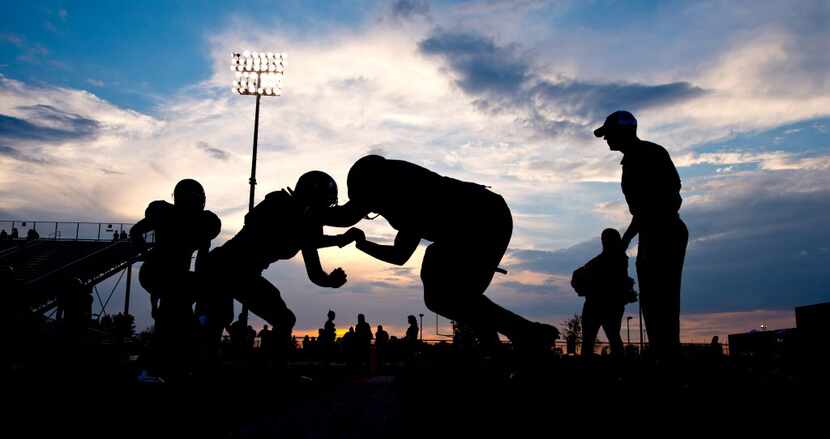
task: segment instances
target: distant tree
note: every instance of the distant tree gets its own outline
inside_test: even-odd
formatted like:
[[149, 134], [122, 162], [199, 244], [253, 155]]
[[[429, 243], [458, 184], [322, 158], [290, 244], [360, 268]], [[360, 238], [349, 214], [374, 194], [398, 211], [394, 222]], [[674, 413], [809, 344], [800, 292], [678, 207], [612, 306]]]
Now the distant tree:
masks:
[[117, 313], [112, 320], [113, 332], [115, 336], [124, 339], [133, 337], [135, 334], [135, 317], [129, 314]]
[[567, 320], [563, 323], [566, 328], [565, 334], [566, 338], [573, 337], [577, 342], [577, 343], [581, 342], [582, 336], [582, 326], [581, 315], [575, 314], [571, 318]]
[[137, 335], [136, 338], [139, 344], [145, 347], [149, 345], [150, 341], [152, 340], [154, 328], [153, 326], [150, 326], [144, 330]]

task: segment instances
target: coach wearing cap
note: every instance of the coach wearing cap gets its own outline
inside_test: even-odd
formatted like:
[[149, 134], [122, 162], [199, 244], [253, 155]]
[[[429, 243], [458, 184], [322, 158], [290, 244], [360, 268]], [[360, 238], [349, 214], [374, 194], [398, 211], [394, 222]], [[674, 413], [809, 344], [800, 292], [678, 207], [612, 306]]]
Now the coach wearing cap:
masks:
[[609, 115], [602, 126], [594, 131], [594, 136], [604, 138], [612, 151], [622, 151], [622, 190], [632, 216], [631, 222], [623, 237], [623, 244], [627, 248], [634, 236], [639, 234], [639, 245], [636, 263], [640, 292], [640, 300], [651, 349], [657, 358], [675, 357], [679, 350], [679, 323], [681, 276], [688, 239], [688, 231], [678, 212], [682, 202], [680, 195], [681, 181], [674, 165], [666, 149], [657, 144], [641, 140], [637, 136], [637, 122], [633, 115], [626, 111], [618, 111]]

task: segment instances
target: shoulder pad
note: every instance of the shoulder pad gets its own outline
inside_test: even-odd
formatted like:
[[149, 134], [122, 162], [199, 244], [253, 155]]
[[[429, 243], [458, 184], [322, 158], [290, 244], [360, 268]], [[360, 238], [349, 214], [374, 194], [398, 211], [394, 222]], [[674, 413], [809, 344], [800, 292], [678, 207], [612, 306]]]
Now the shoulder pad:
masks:
[[202, 214], [202, 227], [207, 239], [213, 239], [218, 236], [221, 230], [221, 221], [217, 215], [210, 211], [205, 210]]
[[153, 216], [161, 215], [173, 208], [173, 205], [165, 201], [161, 200], [156, 200], [149, 204], [145, 211], [145, 217], [149, 218]]
[[283, 202], [288, 201], [292, 198], [287, 191], [283, 190], [275, 191], [269, 193], [265, 196], [265, 200], [272, 202]]

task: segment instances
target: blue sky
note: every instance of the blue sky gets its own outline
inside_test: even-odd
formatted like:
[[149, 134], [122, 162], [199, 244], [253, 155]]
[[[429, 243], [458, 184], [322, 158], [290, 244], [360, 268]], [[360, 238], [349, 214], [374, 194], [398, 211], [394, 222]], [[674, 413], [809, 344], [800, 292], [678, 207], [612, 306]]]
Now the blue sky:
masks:
[[301, 32], [311, 24], [317, 25], [323, 22], [359, 23], [364, 18], [360, 11], [364, 8], [359, 1], [298, 1], [246, 1], [242, 2], [200, 1], [173, 3], [165, 1], [130, 2], [85, 1], [67, 2], [27, 2], [6, 6], [0, 22], [3, 31], [0, 55], [4, 61], [3, 72], [10, 77], [88, 90], [118, 105], [151, 113], [159, 98], [211, 76], [211, 68], [207, 37], [236, 16], [257, 23], [279, 24]]
[[[136, 221], [149, 201], [168, 198], [177, 179], [195, 176], [208, 188], [208, 206], [223, 217], [223, 241], [239, 230], [246, 205], [253, 101], [230, 93], [229, 53], [242, 49], [283, 51], [289, 54], [284, 96], [262, 100], [258, 199], [268, 191], [291, 185], [307, 169], [323, 169], [337, 178], [345, 201], [345, 174], [353, 160], [370, 151], [416, 162], [446, 175], [490, 185], [507, 199], [514, 214], [515, 232], [505, 264], [512, 270], [487, 293], [495, 300], [537, 319], [557, 323], [581, 307], [567, 283], [570, 272], [598, 251], [597, 236], [604, 227], [624, 228], [629, 219], [619, 187], [619, 158], [590, 132], [611, 110], [629, 109], [639, 117], [641, 137], [668, 148], [684, 181], [682, 214], [692, 232], [683, 295], [685, 337], [705, 337], [754, 328], [765, 319], [772, 327], [792, 325], [792, 307], [830, 299], [829, 238], [824, 226], [830, 218], [830, 85], [826, 71], [830, 71], [830, 5], [821, 1], [802, 1], [797, 9], [779, 2], [484, 1], [401, 0], [384, 2], [329, 1], [231, 2], [27, 2], [0, 7], [0, 219]], [[314, 331], [331, 306], [345, 316], [365, 311], [370, 320], [393, 328], [404, 325], [398, 314], [424, 312], [418, 275], [422, 250], [401, 270], [381, 264], [350, 249], [322, 253], [326, 267], [342, 266], [350, 275], [350, 284], [337, 291], [315, 288], [306, 280], [299, 259], [275, 264], [267, 273], [299, 316], [298, 328]], [[376, 239], [391, 239], [394, 232], [381, 220], [362, 225]], [[141, 324], [150, 324], [143, 299], [135, 304]]]

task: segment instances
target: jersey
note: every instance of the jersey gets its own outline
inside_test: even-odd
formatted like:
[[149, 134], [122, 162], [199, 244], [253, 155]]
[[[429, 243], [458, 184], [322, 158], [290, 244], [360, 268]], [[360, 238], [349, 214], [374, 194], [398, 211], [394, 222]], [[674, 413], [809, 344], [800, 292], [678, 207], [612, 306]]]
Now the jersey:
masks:
[[362, 194], [362, 198], [352, 199], [359, 205], [364, 206], [381, 215], [397, 230], [414, 234], [434, 242], [453, 240], [469, 231], [471, 222], [480, 223], [499, 213], [503, 200], [484, 186], [443, 176], [415, 164], [399, 160], [385, 160], [379, 173], [374, 176], [378, 183]]
[[647, 141], [639, 141], [626, 152], [622, 161], [622, 178], [621, 182], [622, 190], [631, 213], [639, 218], [645, 225], [654, 219], [659, 221], [669, 217], [676, 216], [682, 202], [680, 194], [681, 182], [677, 171], [668, 153], [662, 146]]
[[323, 234], [323, 227], [318, 221], [312, 221], [307, 209], [285, 190], [270, 193], [245, 216], [245, 224], [240, 232], [223, 246], [223, 250], [232, 253], [235, 262], [245, 261], [261, 271], [275, 261], [293, 258], [302, 249], [308, 247], [316, 247]]
[[150, 223], [150, 228], [154, 231], [156, 248], [148, 255], [147, 262], [151, 264], [164, 264], [166, 268], [177, 270], [189, 270], [191, 258], [195, 251], [206, 245], [219, 234], [221, 227], [221, 220], [212, 212], [206, 210], [192, 213], [186, 212], [167, 202], [159, 200], [150, 203], [145, 212], [145, 219]]

